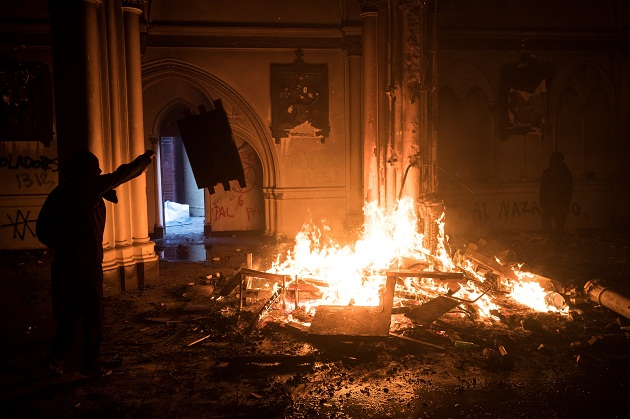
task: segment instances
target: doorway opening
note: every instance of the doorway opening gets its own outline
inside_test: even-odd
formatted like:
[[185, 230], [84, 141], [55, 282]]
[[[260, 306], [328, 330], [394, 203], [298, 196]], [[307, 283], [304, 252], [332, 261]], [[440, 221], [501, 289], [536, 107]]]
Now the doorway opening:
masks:
[[170, 137], [161, 137], [161, 150], [162, 202], [164, 213], [164, 250], [166, 259], [180, 259], [196, 261], [206, 261], [206, 255], [204, 247], [204, 233], [205, 215], [204, 190], [197, 187], [189, 160], [181, 138], [174, 136]]

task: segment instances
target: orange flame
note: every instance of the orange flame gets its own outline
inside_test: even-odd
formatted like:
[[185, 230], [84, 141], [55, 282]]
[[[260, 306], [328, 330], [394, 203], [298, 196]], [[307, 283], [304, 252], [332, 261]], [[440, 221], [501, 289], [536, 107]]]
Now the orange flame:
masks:
[[[437, 249], [431, 254], [423, 245], [423, 235], [418, 232], [418, 219], [413, 199], [407, 197], [400, 199], [393, 210], [387, 211], [374, 202], [367, 203], [364, 207], [365, 222], [357, 240], [353, 244], [341, 246], [332, 239], [328, 226], [318, 227], [310, 220], [295, 237], [295, 245], [282, 260], [280, 255], [269, 271], [289, 276], [296, 280], [300, 278], [313, 278], [327, 283], [328, 287], [322, 287], [323, 297], [312, 304], [376, 306], [380, 304], [380, 294], [385, 278], [385, 270], [402, 267], [405, 259], [417, 260], [427, 271], [464, 272], [472, 280], [461, 283], [458, 290], [450, 295], [468, 301], [473, 301], [478, 314], [484, 318], [489, 318], [498, 307], [488, 294], [483, 295], [479, 285], [486, 279], [472, 270], [469, 262], [464, 259], [455, 261], [447, 249], [447, 237], [444, 232], [444, 213], [437, 221], [439, 234]], [[538, 311], [560, 311], [545, 301], [546, 291], [540, 287], [536, 290], [535, 282], [522, 281], [513, 285], [509, 296], [516, 301]], [[449, 292], [443, 285], [426, 278], [406, 278], [402, 280], [404, 290], [412, 293], [424, 300]], [[521, 271], [519, 279], [527, 277]]]

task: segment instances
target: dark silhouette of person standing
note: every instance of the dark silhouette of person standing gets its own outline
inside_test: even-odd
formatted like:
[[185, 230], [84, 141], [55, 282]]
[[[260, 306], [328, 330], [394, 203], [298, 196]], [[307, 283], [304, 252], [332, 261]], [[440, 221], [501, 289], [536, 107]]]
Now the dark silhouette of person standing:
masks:
[[572, 174], [564, 162], [564, 157], [562, 153], [556, 151], [551, 154], [549, 166], [542, 173], [540, 185], [540, 203], [542, 210], [542, 220], [544, 232], [557, 244], [561, 244], [564, 238], [566, 221], [573, 194], [573, 179]]
[[63, 356], [73, 341], [77, 326], [81, 323], [83, 343], [83, 364], [81, 372], [89, 377], [102, 377], [112, 373], [100, 364], [99, 351], [103, 336], [102, 324], [103, 274], [102, 268], [103, 256], [103, 237], [106, 219], [106, 207], [103, 199], [116, 203], [116, 187], [140, 175], [148, 167], [154, 154], [150, 149], [129, 163], [120, 165], [113, 173], [102, 174], [97, 156], [85, 149], [81, 149], [72, 155], [61, 170], [63, 181], [51, 191], [41, 209], [36, 226], [37, 238], [52, 250], [53, 257], [51, 272], [51, 287], [53, 314], [58, 322], [48, 366], [58, 373], [63, 373]]

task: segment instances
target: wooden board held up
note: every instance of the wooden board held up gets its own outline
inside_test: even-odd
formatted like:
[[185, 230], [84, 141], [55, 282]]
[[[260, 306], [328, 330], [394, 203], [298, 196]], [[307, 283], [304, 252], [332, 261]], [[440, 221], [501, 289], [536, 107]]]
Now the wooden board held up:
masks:
[[236, 180], [242, 189], [246, 186], [244, 171], [238, 150], [235, 143], [227, 115], [220, 99], [213, 101], [214, 109], [178, 120], [177, 124], [185, 147], [198, 188], [207, 188], [212, 195], [215, 191], [215, 185], [221, 183], [225, 191], [230, 190], [229, 181]]

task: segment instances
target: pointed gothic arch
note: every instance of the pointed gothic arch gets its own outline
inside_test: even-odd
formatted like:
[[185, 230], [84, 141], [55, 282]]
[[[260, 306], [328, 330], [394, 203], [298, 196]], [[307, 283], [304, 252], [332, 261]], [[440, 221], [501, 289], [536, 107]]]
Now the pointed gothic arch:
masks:
[[[234, 136], [248, 142], [258, 155], [262, 164], [262, 186], [265, 196], [265, 208], [266, 218], [265, 233], [271, 235], [276, 234], [276, 198], [273, 192], [278, 178], [278, 158], [270, 132], [261, 118], [252, 107], [234, 87], [196, 64], [170, 58], [166, 58], [145, 63], [142, 68], [143, 96], [152, 99], [145, 102], [145, 125], [151, 133], [157, 133], [164, 117], [176, 107], [187, 106], [192, 113], [196, 113], [199, 106], [204, 105], [207, 109], [211, 109], [213, 100], [220, 99], [228, 115]], [[165, 87], [174, 94], [164, 93]]]

